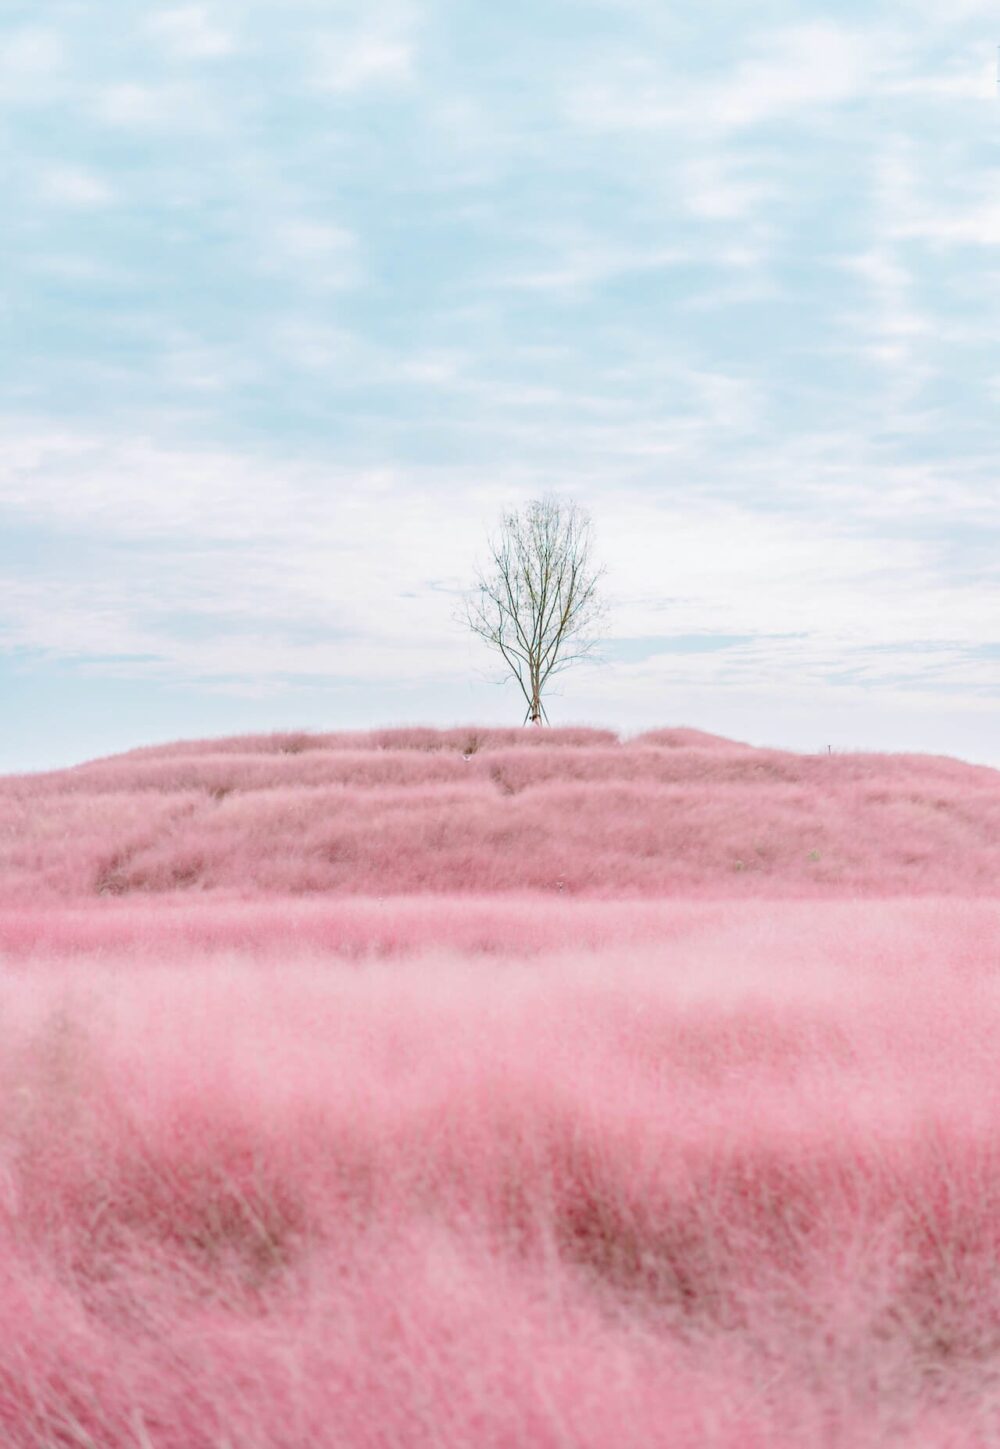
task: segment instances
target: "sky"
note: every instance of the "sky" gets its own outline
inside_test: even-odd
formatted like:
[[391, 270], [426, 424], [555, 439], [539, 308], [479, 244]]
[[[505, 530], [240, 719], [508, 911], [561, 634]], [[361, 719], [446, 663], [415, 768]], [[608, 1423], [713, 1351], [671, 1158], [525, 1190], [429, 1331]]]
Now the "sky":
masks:
[[233, 0], [137, 5], [128, 0], [7, 0], [0, 21], [0, 166], [6, 207], [0, 249], [0, 772], [54, 767], [154, 741], [282, 728], [521, 722], [519, 695], [457, 615], [499, 513], [549, 492], [590, 510], [609, 608], [602, 661], [565, 673], [549, 703], [551, 721], [642, 728], [682, 724], [782, 748], [924, 750], [1000, 765], [1000, 352], [1000, 100], [995, 2], [928, 0], [828, 5], [671, 0]]

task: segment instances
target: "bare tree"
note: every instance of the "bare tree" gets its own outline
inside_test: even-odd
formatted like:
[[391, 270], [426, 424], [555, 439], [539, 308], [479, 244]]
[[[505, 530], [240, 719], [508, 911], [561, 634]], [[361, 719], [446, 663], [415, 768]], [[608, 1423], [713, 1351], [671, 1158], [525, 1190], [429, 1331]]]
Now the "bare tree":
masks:
[[540, 725], [547, 718], [542, 695], [551, 677], [589, 657], [596, 646], [604, 609], [597, 592], [603, 572], [591, 562], [591, 525], [588, 513], [577, 505], [551, 496], [532, 501], [519, 511], [505, 513], [489, 547], [489, 559], [467, 601], [467, 621], [470, 629], [500, 654], [517, 681], [527, 705], [525, 721]]

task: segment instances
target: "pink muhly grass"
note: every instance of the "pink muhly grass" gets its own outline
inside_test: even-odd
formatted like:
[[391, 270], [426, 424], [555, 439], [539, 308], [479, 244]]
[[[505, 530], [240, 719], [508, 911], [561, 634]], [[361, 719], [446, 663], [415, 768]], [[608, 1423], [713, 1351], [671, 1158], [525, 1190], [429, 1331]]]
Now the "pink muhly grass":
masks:
[[528, 1444], [546, 1449], [767, 1449], [982, 1446], [1000, 1441], [994, 1385], [1000, 1362], [1000, 1152], [997, 1135], [1000, 927], [995, 775], [951, 761], [910, 757], [797, 757], [670, 730], [627, 743], [593, 731], [466, 731], [277, 736], [152, 749], [50, 775], [0, 781], [0, 1434], [3, 1449], [451, 1449]]
[[140, 751], [75, 769], [0, 781], [0, 897], [8, 901], [211, 891], [260, 895], [540, 892], [606, 897], [993, 894], [1000, 874], [1000, 802], [994, 772], [944, 759], [902, 756], [805, 756], [749, 748], [683, 731], [660, 732], [623, 745], [597, 731], [399, 731], [360, 736], [274, 736]]
[[[740, 962], [704, 918], [699, 953], [720, 963], [705, 981], [690, 980], [699, 952], [660, 946], [492, 960], [488, 973], [430, 953], [344, 972], [322, 955], [218, 956], [63, 965], [40, 958], [7, 972], [1, 986], [3, 1126], [0, 1136], [1, 1426], [11, 1446], [88, 1442], [116, 1449], [145, 1433], [154, 1445], [464, 1443], [762, 1445], [876, 1443], [888, 1424], [903, 1443], [945, 1410], [955, 1443], [972, 1444], [991, 1424], [986, 1390], [1000, 1347], [1000, 1295], [992, 1271], [1000, 1240], [1000, 1160], [993, 1127], [999, 1006], [991, 981], [959, 970], [964, 990], [950, 994], [902, 955], [888, 973], [880, 954], [889, 938], [873, 913], [849, 953], [830, 922], [791, 921], [751, 935]], [[936, 949], [971, 923], [941, 914]]]

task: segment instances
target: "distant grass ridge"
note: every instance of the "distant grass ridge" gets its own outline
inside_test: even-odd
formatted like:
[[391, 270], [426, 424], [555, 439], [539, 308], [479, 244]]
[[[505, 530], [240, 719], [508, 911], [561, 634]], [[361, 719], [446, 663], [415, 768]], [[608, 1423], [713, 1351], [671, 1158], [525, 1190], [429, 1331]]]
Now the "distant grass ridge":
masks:
[[525, 891], [595, 897], [997, 894], [1000, 889], [1000, 773], [943, 757], [865, 754], [807, 755], [755, 748], [693, 730], [663, 729], [622, 741], [609, 731], [581, 729], [505, 730], [468, 727], [319, 734], [289, 732], [153, 746], [66, 770], [0, 779], [0, 900], [24, 902], [146, 896], [484, 894]]

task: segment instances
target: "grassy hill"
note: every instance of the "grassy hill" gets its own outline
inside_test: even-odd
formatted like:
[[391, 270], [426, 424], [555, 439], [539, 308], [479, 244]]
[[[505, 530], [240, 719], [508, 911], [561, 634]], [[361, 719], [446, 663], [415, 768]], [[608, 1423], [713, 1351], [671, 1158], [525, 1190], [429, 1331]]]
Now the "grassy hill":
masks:
[[691, 731], [665, 729], [622, 742], [604, 730], [387, 730], [368, 734], [251, 736], [143, 749], [67, 770], [0, 780], [0, 896], [10, 901], [211, 892], [249, 895], [541, 892], [592, 896], [994, 894], [1000, 881], [1000, 774], [946, 758], [861, 754], [807, 756], [754, 748]]
[[0, 783], [0, 1444], [9, 1449], [504, 1449], [977, 1449], [1000, 1443], [1000, 1055], [999, 775], [949, 759], [867, 755], [798, 756], [671, 729], [624, 742], [602, 731], [405, 731], [192, 741]]

